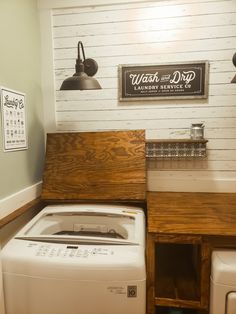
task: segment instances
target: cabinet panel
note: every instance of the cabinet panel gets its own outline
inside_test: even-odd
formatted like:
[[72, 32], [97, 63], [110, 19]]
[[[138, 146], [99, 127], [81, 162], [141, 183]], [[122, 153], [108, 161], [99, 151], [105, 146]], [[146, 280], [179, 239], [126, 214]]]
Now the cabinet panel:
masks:
[[200, 236], [169, 235], [149, 234], [148, 235], [147, 255], [148, 269], [148, 314], [153, 314], [158, 308], [160, 313], [168, 313], [166, 309], [169, 307], [183, 308], [195, 310], [194, 314], [199, 312], [199, 310], [207, 310], [209, 297], [210, 251], [208, 243], [203, 242]]
[[200, 280], [199, 277], [201, 272], [200, 269], [200, 245], [168, 243], [155, 243], [155, 259], [156, 263], [155, 282], [155, 293], [156, 297], [168, 298], [186, 300], [200, 301], [200, 288], [199, 284]]

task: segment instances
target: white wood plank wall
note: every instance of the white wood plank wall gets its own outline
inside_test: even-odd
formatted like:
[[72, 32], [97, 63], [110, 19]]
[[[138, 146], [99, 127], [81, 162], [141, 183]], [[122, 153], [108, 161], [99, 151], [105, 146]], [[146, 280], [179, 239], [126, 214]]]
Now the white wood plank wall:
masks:
[[[160, 0], [135, 3], [53, 10], [53, 34], [56, 98], [56, 115], [57, 131], [94, 131], [124, 129], [146, 129], [147, 139], [173, 138], [188, 138], [191, 123], [201, 122], [205, 123], [205, 136], [208, 140], [208, 156], [206, 160], [196, 161], [162, 161], [149, 163], [148, 180], [148, 190], [236, 192], [236, 84], [229, 84], [236, 71], [231, 61], [236, 49], [236, 0]], [[127, 102], [119, 103], [118, 98], [118, 64], [166, 63], [197, 60], [209, 60], [210, 65], [209, 84], [209, 98], [205, 100], [170, 100]], [[59, 91], [60, 83], [67, 77], [73, 75], [77, 50], [77, 44], [80, 39], [84, 43], [86, 57], [95, 58], [99, 65], [99, 69], [96, 75], [103, 89], [94, 91]]]

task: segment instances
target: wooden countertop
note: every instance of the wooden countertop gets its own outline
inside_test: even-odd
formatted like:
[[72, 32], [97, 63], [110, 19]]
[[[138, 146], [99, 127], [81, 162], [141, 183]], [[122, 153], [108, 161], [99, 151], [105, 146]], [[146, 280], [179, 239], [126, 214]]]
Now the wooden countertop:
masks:
[[192, 193], [170, 192], [148, 192], [147, 198], [148, 218], [148, 232], [156, 233], [175, 234], [183, 234], [225, 236], [236, 236], [236, 193]]

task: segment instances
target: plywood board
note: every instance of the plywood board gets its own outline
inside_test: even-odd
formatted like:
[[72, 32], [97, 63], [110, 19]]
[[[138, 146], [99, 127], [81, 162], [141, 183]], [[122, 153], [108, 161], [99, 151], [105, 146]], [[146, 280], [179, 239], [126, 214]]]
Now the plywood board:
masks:
[[42, 198], [46, 200], [62, 200], [129, 201], [144, 201], [146, 192], [145, 140], [145, 134], [143, 130], [137, 131], [121, 131], [99, 132], [69, 133], [58, 133], [48, 134], [45, 166], [43, 180]]

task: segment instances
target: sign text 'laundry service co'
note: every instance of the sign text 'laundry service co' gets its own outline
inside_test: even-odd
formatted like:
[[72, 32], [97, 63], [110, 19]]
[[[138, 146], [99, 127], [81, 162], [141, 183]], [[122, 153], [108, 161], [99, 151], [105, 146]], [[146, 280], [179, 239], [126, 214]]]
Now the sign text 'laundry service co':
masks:
[[191, 98], [207, 98], [208, 94], [208, 62], [204, 61], [197, 62], [159, 65], [119, 65], [119, 99], [120, 101], [165, 99], [172, 98], [178, 99]]

